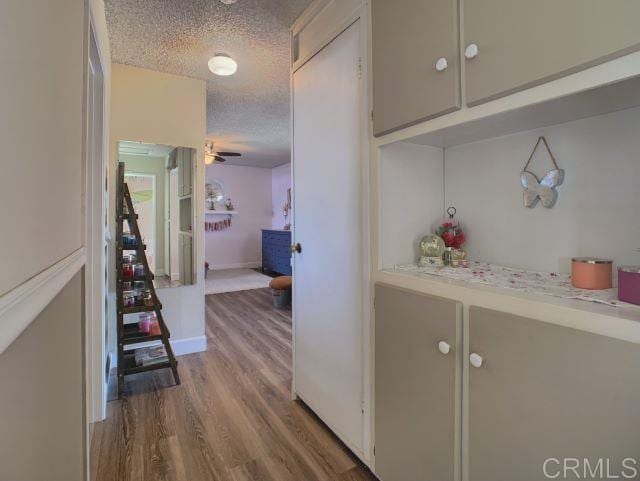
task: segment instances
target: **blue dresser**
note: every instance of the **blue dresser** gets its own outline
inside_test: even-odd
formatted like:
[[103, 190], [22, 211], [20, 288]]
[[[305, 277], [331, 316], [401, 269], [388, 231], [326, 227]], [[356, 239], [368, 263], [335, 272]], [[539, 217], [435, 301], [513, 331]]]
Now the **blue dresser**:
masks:
[[263, 271], [267, 269], [283, 275], [292, 275], [291, 260], [291, 231], [275, 230], [262, 229], [262, 267]]

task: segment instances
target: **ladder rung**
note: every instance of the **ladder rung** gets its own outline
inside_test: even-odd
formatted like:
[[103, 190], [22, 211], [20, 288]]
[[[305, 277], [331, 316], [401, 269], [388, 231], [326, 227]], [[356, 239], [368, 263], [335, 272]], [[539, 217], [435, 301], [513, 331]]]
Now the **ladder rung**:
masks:
[[140, 366], [125, 368], [123, 370], [125, 376], [138, 373], [161, 369], [171, 368], [172, 366], [170, 361], [162, 362], [145, 366]]
[[146, 247], [145, 243], [140, 245], [129, 245], [127, 246], [123, 245], [119, 245], [118, 248], [121, 251], [132, 251], [130, 250], [142, 251], [146, 250], [147, 245]]
[[132, 314], [146, 312], [152, 312], [156, 310], [157, 309], [162, 309], [162, 307], [159, 301], [158, 300], [158, 305], [150, 306], [142, 306], [124, 307], [121, 309], [123, 314]]
[[[118, 281], [120, 282], [127, 281], [145, 281], [147, 280], [146, 276], [122, 277], [124, 276], [119, 275], [118, 277]], [[151, 280], [155, 280], [154, 274], [150, 273]]]

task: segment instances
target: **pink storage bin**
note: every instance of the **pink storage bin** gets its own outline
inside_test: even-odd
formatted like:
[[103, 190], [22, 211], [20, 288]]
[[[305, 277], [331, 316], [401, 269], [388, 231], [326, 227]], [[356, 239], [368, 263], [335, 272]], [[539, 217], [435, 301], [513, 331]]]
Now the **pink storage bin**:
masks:
[[621, 301], [640, 305], [640, 266], [618, 267], [618, 299]]

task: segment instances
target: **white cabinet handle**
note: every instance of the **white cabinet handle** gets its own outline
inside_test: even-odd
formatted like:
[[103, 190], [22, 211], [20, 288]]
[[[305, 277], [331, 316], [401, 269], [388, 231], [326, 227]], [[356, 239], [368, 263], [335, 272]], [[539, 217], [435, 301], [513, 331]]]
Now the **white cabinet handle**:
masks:
[[451, 347], [448, 343], [444, 341], [440, 341], [438, 344], [438, 348], [441, 353], [445, 355], [446, 355], [450, 352], [451, 348]]
[[471, 365], [476, 368], [480, 368], [481, 367], [483, 363], [483, 359], [480, 355], [476, 353], [472, 353], [469, 358]]
[[467, 59], [471, 59], [475, 58], [478, 54], [479, 50], [477, 45], [473, 43], [471, 43], [466, 47], [465, 52], [465, 56]]
[[446, 58], [442, 57], [442, 58], [437, 59], [435, 66], [435, 67], [438, 72], [442, 72], [443, 71], [448, 67], [448, 63]]

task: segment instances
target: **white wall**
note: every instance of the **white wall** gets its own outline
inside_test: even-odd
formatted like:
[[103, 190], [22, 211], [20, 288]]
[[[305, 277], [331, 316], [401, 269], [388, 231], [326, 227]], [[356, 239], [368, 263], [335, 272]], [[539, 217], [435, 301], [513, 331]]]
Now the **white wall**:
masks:
[[[205, 232], [206, 259], [212, 269], [236, 268], [245, 267], [257, 267], [261, 265], [261, 229], [271, 228], [272, 216], [272, 188], [272, 169], [230, 165], [215, 163], [206, 168], [206, 183], [215, 180], [221, 181], [224, 187], [226, 197], [230, 197], [238, 213], [232, 217], [232, 226], [228, 229], [221, 231]], [[205, 221], [211, 222], [222, 221], [225, 217], [207, 215]]]
[[[196, 167], [195, 192], [196, 225], [194, 229], [194, 253], [197, 282], [193, 285], [158, 290], [158, 295], [163, 305], [163, 315], [172, 334], [172, 341], [196, 339], [204, 340], [204, 213], [204, 152], [206, 113], [206, 86], [204, 81], [171, 75], [123, 65], [112, 64], [111, 103], [111, 160], [110, 185], [115, 185], [115, 170], [118, 141], [124, 140], [196, 148], [199, 160]], [[115, 316], [110, 320], [109, 337], [110, 350], [115, 350]], [[115, 189], [111, 190], [110, 211], [115, 212]], [[115, 285], [112, 266], [110, 291], [113, 299]], [[113, 237], [115, 224], [112, 218], [111, 231]], [[115, 306], [111, 311], [115, 315]]]
[[[570, 272], [570, 258], [576, 256], [592, 256], [612, 258], [619, 264], [640, 264], [640, 224], [639, 220], [640, 202], [638, 191], [640, 181], [640, 108], [624, 111], [490, 140], [450, 148], [445, 151], [446, 205], [455, 205], [468, 237], [467, 249], [472, 258], [512, 266], [549, 271]], [[523, 207], [520, 173], [539, 135], [545, 135], [560, 167], [565, 170], [565, 181], [558, 189], [558, 200], [555, 207], [548, 209], [539, 205], [532, 209]], [[532, 170], [540, 177], [551, 168], [551, 163], [544, 149], [539, 149], [532, 162]]]
[[0, 181], [3, 202], [0, 202], [0, 223], [5, 227], [0, 254], [0, 296], [79, 249], [83, 242], [82, 206], [84, 81], [85, 49], [85, 9], [83, 0], [62, 0], [54, 2], [44, 2], [33, 0], [3, 0], [0, 15], [0, 60], [3, 66], [0, 81], [0, 143], [2, 147], [2, 173]]
[[436, 221], [442, 217], [444, 209], [443, 198], [443, 150], [434, 147], [404, 143], [397, 143], [382, 148], [379, 157], [380, 227], [379, 238], [382, 267], [389, 268], [397, 264], [413, 263], [417, 258], [420, 239], [425, 235], [434, 231]]
[[292, 223], [293, 215], [293, 210], [290, 209], [286, 222], [283, 213], [283, 207], [287, 201], [287, 190], [291, 188], [292, 183], [291, 170], [291, 164], [287, 163], [271, 169], [272, 197], [272, 229], [282, 229], [286, 223]]

